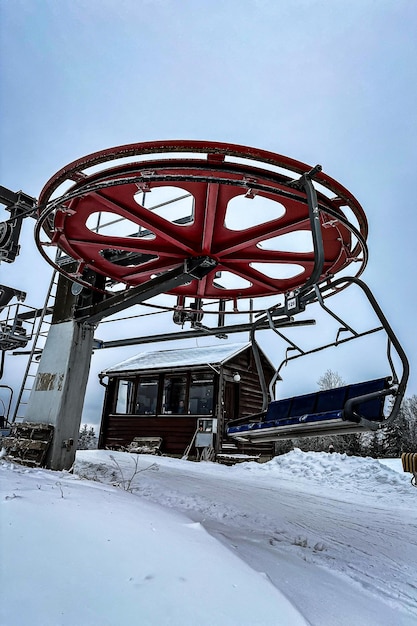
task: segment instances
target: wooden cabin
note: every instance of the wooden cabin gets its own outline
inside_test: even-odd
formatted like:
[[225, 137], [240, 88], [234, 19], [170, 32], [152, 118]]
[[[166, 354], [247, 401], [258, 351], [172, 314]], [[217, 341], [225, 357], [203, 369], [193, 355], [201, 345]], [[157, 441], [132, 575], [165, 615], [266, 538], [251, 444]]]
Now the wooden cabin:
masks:
[[[273, 457], [273, 444], [237, 444], [225, 436], [225, 426], [229, 420], [259, 412], [262, 408], [262, 397], [261, 386], [251, 343], [224, 343], [217, 345], [141, 353], [100, 373], [99, 378], [106, 388], [99, 442], [99, 448], [123, 449], [129, 446], [135, 438], [162, 438], [160, 450], [163, 454], [182, 457], [187, 449], [191, 458], [198, 456], [197, 447], [209, 448], [215, 456], [223, 453], [257, 455], [267, 459]], [[266, 384], [270, 382], [276, 370], [261, 350], [261, 362]]]

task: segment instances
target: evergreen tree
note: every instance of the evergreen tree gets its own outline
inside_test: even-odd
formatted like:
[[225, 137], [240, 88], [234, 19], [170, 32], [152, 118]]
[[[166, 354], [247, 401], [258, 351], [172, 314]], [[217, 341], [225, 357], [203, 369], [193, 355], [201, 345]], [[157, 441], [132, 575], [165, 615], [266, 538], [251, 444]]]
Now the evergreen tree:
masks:
[[97, 438], [93, 427], [88, 427], [85, 423], [81, 429], [79, 433], [78, 444], [77, 449], [82, 450], [94, 449], [97, 448]]
[[409, 449], [403, 451], [417, 451], [417, 395], [414, 395], [409, 398], [405, 398], [402, 404], [401, 410], [403, 411], [408, 424], [408, 431], [409, 439], [407, 443]]
[[379, 458], [384, 456], [384, 450], [386, 438], [385, 434], [380, 431], [374, 431], [371, 436], [370, 444], [368, 448], [368, 454], [374, 458]]
[[274, 455], [277, 456], [285, 454], [289, 452], [293, 449], [293, 440], [289, 439], [279, 441], [275, 442]]
[[401, 456], [402, 452], [409, 451], [411, 447], [411, 435], [410, 422], [407, 413], [407, 399], [401, 407], [397, 416], [393, 423], [386, 429], [386, 441], [385, 452], [388, 457], [396, 457]]
[[349, 455], [358, 456], [362, 456], [361, 434], [352, 433], [345, 435], [339, 438], [343, 441], [344, 448], [345, 447], [344, 451]]

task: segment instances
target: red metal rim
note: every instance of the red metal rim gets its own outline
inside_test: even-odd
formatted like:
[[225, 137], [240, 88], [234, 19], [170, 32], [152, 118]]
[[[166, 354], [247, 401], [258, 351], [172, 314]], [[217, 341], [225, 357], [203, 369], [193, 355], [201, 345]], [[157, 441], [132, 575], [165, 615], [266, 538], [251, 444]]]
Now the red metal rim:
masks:
[[[187, 141], [168, 141], [132, 144], [98, 152], [71, 163], [52, 177], [41, 192], [39, 203], [42, 208], [38, 231], [39, 248], [53, 245], [61, 249], [79, 264], [72, 278], [79, 279], [81, 270], [88, 267], [116, 282], [129, 286], [139, 285], [192, 257], [209, 256], [218, 263], [216, 269], [203, 279], [172, 290], [172, 295], [211, 299], [233, 299], [272, 296], [300, 288], [308, 281], [314, 266], [314, 251], [307, 250], [282, 249], [281, 240], [311, 231], [305, 193], [294, 188], [291, 181], [311, 169], [309, 165], [266, 151], [223, 143]], [[358, 261], [356, 276], [361, 273], [366, 263], [367, 220], [360, 204], [344, 187], [323, 173], [316, 176], [325, 258], [322, 279], [338, 274], [354, 261]], [[168, 219], [157, 207], [138, 201], [138, 194], [144, 194], [147, 199], [169, 189], [191, 198], [192, 207], [184, 218]], [[92, 227], [93, 216], [103, 216], [108, 223], [123, 218], [136, 232], [121, 235], [110, 230], [96, 232]], [[265, 206], [277, 208], [276, 217], [265, 219], [256, 212]], [[243, 208], [241, 228], [236, 221], [236, 205]], [[61, 186], [71, 184], [62, 196], [52, 199]], [[119, 262], [118, 257], [132, 257], [135, 261]], [[48, 235], [48, 241], [41, 241], [41, 229]], [[354, 217], [356, 225], [348, 218], [347, 209]], [[251, 215], [249, 227], [245, 218]], [[85, 172], [94, 166], [95, 171]], [[226, 285], [222, 280], [227, 275]]]

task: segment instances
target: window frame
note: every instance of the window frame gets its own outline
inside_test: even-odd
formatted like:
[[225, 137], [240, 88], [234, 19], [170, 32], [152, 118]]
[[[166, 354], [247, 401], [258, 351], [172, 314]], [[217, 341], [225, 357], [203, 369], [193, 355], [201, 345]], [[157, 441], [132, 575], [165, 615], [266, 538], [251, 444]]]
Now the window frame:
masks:
[[[216, 372], [212, 372], [208, 370], [200, 370], [173, 371], [161, 372], [151, 372], [122, 376], [116, 378], [113, 405], [114, 415], [129, 416], [143, 418], [155, 418], [173, 416], [192, 416], [211, 419], [215, 416], [218, 399], [218, 376]], [[184, 412], [164, 412], [163, 408], [165, 387], [166, 381], [170, 378], [178, 378], [182, 376], [185, 380], [184, 395], [183, 399], [185, 408]], [[211, 410], [207, 413], [191, 412], [189, 404], [193, 387], [193, 380], [210, 376], [207, 380], [212, 386], [212, 393], [210, 397], [211, 403]], [[136, 408], [141, 382], [155, 380], [157, 381], [157, 387], [155, 413], [137, 413]], [[118, 411], [119, 395], [123, 383], [127, 384], [126, 412]], [[200, 400], [197, 396], [195, 399]]]

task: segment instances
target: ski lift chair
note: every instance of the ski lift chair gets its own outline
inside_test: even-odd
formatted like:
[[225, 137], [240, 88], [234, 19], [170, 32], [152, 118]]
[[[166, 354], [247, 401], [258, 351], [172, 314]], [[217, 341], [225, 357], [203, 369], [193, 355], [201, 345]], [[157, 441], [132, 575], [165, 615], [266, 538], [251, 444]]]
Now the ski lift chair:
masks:
[[[262, 413], [229, 422], [226, 428], [227, 436], [240, 442], [265, 443], [287, 438], [354, 433], [370, 430], [375, 431], [390, 424], [397, 416], [405, 391], [409, 375], [409, 365], [406, 355], [386, 318], [368, 286], [358, 276], [347, 276], [337, 277], [324, 271], [326, 255], [316, 191], [311, 180], [322, 169], [318, 166], [291, 183], [295, 188], [304, 190], [309, 208], [310, 224], [314, 253], [313, 269], [305, 284], [294, 291], [286, 291], [284, 304], [272, 307], [254, 322], [251, 333], [251, 340], [263, 396]], [[392, 374], [386, 377], [296, 397], [269, 402], [282, 367], [291, 360], [383, 330], [387, 337], [387, 358]], [[335, 340], [329, 344], [305, 351], [288, 339], [273, 321], [285, 315], [290, 323], [295, 315], [305, 311], [308, 305], [318, 303], [321, 309], [340, 324]], [[351, 285], [355, 285], [362, 290], [381, 325], [358, 333], [325, 303], [326, 298], [337, 294]], [[256, 330], [267, 323], [274, 332], [288, 343], [286, 355], [267, 389], [260, 359], [260, 352], [255, 337]], [[350, 258], [358, 260], [361, 255], [363, 261], [368, 257], [365, 239], [355, 226], [342, 219], [343, 223], [356, 238], [358, 243]], [[397, 376], [391, 354], [392, 346], [401, 362], [402, 368], [401, 378]], [[389, 414], [385, 416], [384, 401], [387, 396], [392, 396], [393, 400], [389, 409]], [[297, 353], [293, 356], [288, 356], [291, 350]]]
[[325, 434], [329, 435], [359, 432], [366, 430], [377, 430], [379, 426], [384, 420], [384, 401], [386, 396], [395, 393], [390, 384], [390, 378], [379, 379], [271, 402], [264, 416], [258, 421], [250, 421], [235, 425], [229, 425], [228, 436], [241, 441], [256, 443], [263, 443], [275, 439], [293, 438]]
[[[273, 313], [267, 312], [270, 327], [282, 338], [286, 339], [290, 345], [282, 362], [276, 372], [268, 391], [263, 383], [264, 401], [263, 411], [255, 415], [243, 417], [229, 422], [226, 431], [229, 438], [246, 443], [263, 443], [292, 438], [298, 438], [322, 435], [339, 435], [379, 430], [392, 422], [397, 415], [403, 398], [409, 373], [408, 359], [370, 290], [364, 282], [355, 277], [344, 277], [322, 286], [316, 285], [305, 301], [297, 304], [297, 310], [304, 310], [307, 303], [312, 300], [312, 293], [323, 309], [342, 324], [334, 341], [308, 351], [304, 351], [286, 338], [281, 331], [274, 327]], [[279, 377], [282, 367], [292, 360], [378, 331], [384, 331], [387, 335], [387, 359], [391, 369], [391, 375], [380, 378], [294, 397], [281, 399], [269, 402], [275, 382]], [[382, 325], [362, 332], [357, 332], [331, 311], [329, 307], [324, 305], [322, 293], [330, 287], [335, 290], [352, 283], [361, 288]], [[402, 363], [402, 378], [397, 377], [391, 354], [393, 346]], [[252, 334], [252, 342], [257, 366], [259, 362], [257, 344], [255, 340], [255, 330], [265, 319], [261, 319], [255, 323]], [[350, 336], [340, 339], [342, 331], [347, 331]], [[392, 403], [384, 403], [388, 395], [392, 397]], [[290, 351], [296, 351], [295, 355], [289, 357]]]

